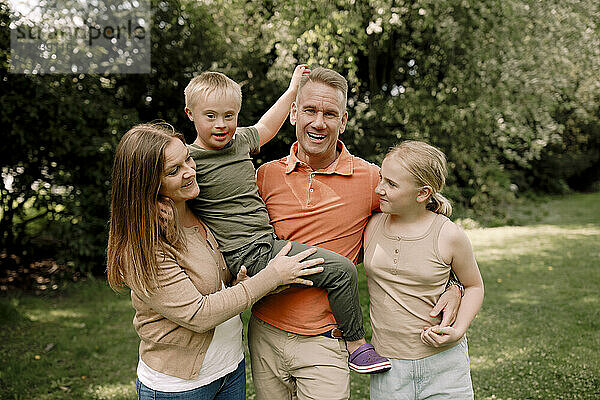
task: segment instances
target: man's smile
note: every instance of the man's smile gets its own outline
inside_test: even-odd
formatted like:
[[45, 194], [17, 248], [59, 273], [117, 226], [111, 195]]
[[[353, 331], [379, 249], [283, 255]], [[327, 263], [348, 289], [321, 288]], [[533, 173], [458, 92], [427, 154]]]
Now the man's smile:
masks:
[[311, 138], [312, 139], [317, 140], [321, 140], [325, 139], [326, 135], [324, 135], [313, 133], [307, 132], [307, 136]]

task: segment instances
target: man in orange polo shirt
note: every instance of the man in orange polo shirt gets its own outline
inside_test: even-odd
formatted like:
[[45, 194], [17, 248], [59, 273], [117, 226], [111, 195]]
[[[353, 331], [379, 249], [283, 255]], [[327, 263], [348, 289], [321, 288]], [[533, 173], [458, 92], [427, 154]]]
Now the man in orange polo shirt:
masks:
[[[363, 231], [372, 213], [379, 210], [379, 199], [374, 190], [379, 180], [379, 167], [350, 154], [338, 137], [344, 131], [348, 116], [346, 109], [347, 93], [347, 82], [339, 73], [325, 68], [316, 68], [300, 82], [296, 99], [291, 108], [290, 121], [296, 128], [297, 142], [293, 144], [289, 156], [263, 165], [257, 170], [257, 182], [260, 193], [267, 206], [271, 222], [279, 238], [318, 246], [337, 252], [357, 263], [362, 244]], [[254, 306], [249, 328], [249, 344], [251, 356], [253, 380], [258, 400], [301, 399], [349, 399], [349, 385], [348, 353], [330, 308], [326, 292], [318, 288], [293, 288], [265, 297]], [[460, 291], [454, 288], [443, 295], [433, 312], [444, 309], [444, 320], [451, 320], [456, 314], [460, 300]]]

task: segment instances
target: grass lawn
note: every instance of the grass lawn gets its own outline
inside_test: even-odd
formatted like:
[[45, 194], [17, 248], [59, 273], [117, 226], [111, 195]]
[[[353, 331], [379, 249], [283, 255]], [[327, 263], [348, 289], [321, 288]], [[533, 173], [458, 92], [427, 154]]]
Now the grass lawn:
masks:
[[[600, 193], [553, 198], [515, 210], [520, 226], [468, 230], [486, 286], [485, 304], [468, 332], [473, 382], [477, 399], [595, 399], [600, 397]], [[133, 312], [128, 295], [115, 295], [103, 280], [88, 280], [71, 286], [59, 296], [37, 297], [13, 292], [0, 298], [0, 357], [0, 399], [134, 399], [138, 340], [131, 323]], [[368, 377], [351, 373], [352, 399], [369, 399]], [[364, 271], [360, 271], [363, 315], [368, 317], [368, 300]], [[249, 374], [248, 399], [255, 398]], [[242, 315], [246, 321], [250, 313], [246, 312]]]

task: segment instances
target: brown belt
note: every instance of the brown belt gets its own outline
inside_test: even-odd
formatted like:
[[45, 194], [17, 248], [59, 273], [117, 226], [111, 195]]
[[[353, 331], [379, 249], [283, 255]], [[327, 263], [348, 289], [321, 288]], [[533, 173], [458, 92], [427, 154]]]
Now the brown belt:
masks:
[[334, 339], [342, 339], [343, 337], [342, 331], [338, 328], [334, 328], [319, 335], [323, 336]]

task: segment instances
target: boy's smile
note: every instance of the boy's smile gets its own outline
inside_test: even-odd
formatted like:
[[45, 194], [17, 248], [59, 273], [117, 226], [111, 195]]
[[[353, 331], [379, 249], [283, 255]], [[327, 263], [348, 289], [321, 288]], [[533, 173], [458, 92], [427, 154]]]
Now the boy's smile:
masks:
[[188, 116], [194, 123], [197, 134], [197, 139], [193, 143], [207, 150], [217, 150], [222, 148], [229, 143], [235, 133], [237, 126], [237, 119], [240, 108], [239, 102], [233, 95], [219, 91], [214, 91], [203, 96], [192, 107], [192, 109], [186, 108], [186, 112]]

